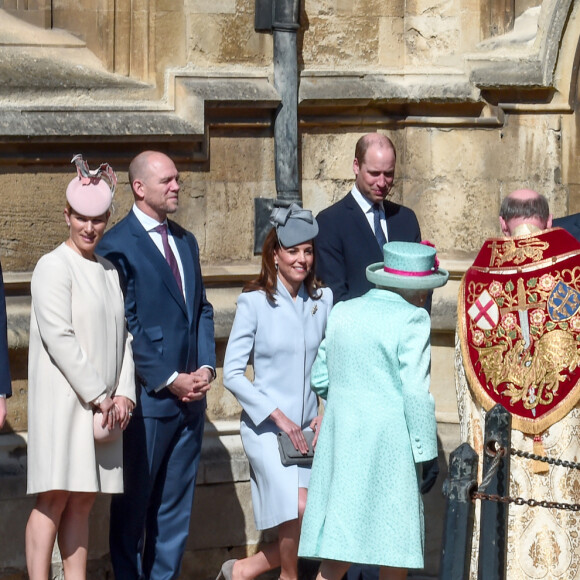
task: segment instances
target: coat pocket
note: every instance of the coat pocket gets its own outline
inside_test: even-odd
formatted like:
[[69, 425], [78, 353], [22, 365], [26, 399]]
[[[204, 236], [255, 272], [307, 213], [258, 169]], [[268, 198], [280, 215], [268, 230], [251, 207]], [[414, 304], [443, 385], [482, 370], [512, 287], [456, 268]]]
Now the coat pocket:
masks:
[[161, 353], [163, 352], [163, 331], [161, 326], [150, 327], [145, 329], [146, 334], [151, 341], [154, 347]]

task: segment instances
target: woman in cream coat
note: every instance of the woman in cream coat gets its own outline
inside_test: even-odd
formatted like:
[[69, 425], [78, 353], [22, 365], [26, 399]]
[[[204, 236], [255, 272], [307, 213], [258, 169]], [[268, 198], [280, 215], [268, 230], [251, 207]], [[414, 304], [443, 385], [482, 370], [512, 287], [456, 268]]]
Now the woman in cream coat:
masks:
[[[310, 369], [323, 336], [332, 301], [331, 290], [317, 288], [314, 276], [313, 240], [318, 232], [318, 226], [311, 213], [294, 204], [290, 208], [274, 210], [271, 220], [276, 226], [266, 238], [262, 252], [262, 270], [259, 279], [247, 286], [238, 301], [236, 315], [226, 353], [224, 365], [224, 384], [236, 397], [243, 408], [240, 431], [245, 450], [251, 466], [251, 489], [256, 527], [261, 530], [278, 526], [278, 542], [264, 546], [261, 552], [242, 560], [230, 560], [224, 564], [218, 577], [226, 579], [253, 578], [280, 565], [282, 580], [297, 579], [297, 552], [300, 522], [305, 505], [310, 467], [282, 466], [278, 449], [277, 432], [285, 431], [296, 448], [305, 453], [308, 447], [301, 429], [310, 427], [316, 431], [320, 423], [317, 398], [310, 388]], [[246, 366], [253, 353], [254, 382], [245, 377]]]
[[[89, 171], [82, 159], [76, 158], [80, 174], [67, 187], [67, 206], [64, 213], [70, 231], [69, 238], [53, 251], [41, 258], [34, 271], [31, 283], [32, 303], [29, 354], [28, 411], [28, 473], [27, 492], [39, 494], [26, 528], [26, 555], [30, 580], [47, 580], [53, 547], [57, 535], [66, 578], [82, 579], [86, 577], [89, 515], [97, 492], [118, 493], [123, 491], [122, 464], [122, 436], [96, 442], [95, 436], [122, 430], [127, 426], [135, 400], [134, 369], [129, 337], [125, 325], [123, 299], [117, 272], [109, 262], [95, 255], [94, 250], [106, 227], [112, 196], [111, 186]], [[106, 166], [112, 186], [115, 182], [113, 170]]]

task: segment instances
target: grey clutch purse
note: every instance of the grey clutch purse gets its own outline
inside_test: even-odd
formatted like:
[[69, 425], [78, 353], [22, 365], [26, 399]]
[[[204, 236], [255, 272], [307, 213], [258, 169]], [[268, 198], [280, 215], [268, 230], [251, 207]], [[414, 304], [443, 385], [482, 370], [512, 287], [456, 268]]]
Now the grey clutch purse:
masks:
[[309, 428], [302, 430], [309, 448], [307, 453], [303, 454], [295, 448], [288, 435], [284, 432], [279, 432], [277, 436], [281, 461], [284, 466], [296, 465], [307, 466], [312, 465], [314, 455], [314, 451], [312, 444], [315, 434], [313, 430]]

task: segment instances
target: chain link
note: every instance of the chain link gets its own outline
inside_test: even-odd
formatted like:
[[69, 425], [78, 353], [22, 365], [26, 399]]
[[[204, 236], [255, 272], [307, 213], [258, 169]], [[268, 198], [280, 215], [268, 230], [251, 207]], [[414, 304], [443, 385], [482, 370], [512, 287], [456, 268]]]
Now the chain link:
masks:
[[553, 459], [548, 457], [542, 456], [527, 452], [518, 450], [511, 448], [509, 453], [512, 455], [517, 456], [550, 464], [560, 466], [567, 468], [576, 469], [580, 470], [580, 463], [573, 462], [565, 460], [557, 459]]
[[541, 507], [551, 509], [557, 509], [576, 512], [580, 511], [580, 504], [573, 504], [558, 502], [547, 501], [545, 500], [540, 501], [533, 499], [525, 499], [520, 497], [514, 498], [507, 496], [501, 496], [492, 494], [488, 494], [477, 491], [472, 493], [472, 498], [476, 499], [492, 501], [502, 503], [513, 503], [516, 505], [527, 505], [531, 507]]
[[500, 463], [505, 455], [505, 450], [502, 446], [495, 450], [497, 451], [490, 466], [486, 474], [483, 478], [481, 483], [477, 491], [482, 493], [486, 490], [488, 485], [495, 475], [499, 467]]
[[[495, 451], [495, 455], [486, 475], [477, 490], [472, 492], [471, 496], [473, 500], [477, 499], [509, 504], [512, 503], [516, 505], [527, 505], [531, 507], [541, 507], [551, 509], [580, 512], [580, 504], [574, 504], [542, 500], [526, 499], [519, 497], [513, 498], [509, 496], [500, 496], [496, 494], [488, 494], [484, 492], [495, 475], [499, 467], [501, 461], [505, 455], [505, 448], [498, 446]], [[580, 469], [580, 463], [557, 459], [553, 459], [531, 453], [510, 448], [510, 454], [516, 456], [573, 469]]]

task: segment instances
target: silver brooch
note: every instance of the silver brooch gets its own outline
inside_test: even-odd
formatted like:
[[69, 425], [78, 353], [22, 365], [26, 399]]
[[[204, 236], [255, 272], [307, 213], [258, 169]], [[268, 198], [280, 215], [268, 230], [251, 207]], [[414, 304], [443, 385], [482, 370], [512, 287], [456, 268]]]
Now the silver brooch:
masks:
[[316, 311], [317, 313], [318, 308], [317, 304], [315, 304], [311, 311], [312, 315], [315, 315]]

